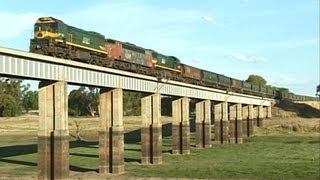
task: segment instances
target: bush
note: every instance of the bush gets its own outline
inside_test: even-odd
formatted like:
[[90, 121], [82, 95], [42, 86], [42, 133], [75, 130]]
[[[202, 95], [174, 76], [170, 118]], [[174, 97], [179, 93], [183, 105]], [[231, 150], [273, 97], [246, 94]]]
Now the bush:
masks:
[[0, 116], [3, 117], [12, 117], [17, 115], [21, 113], [21, 108], [18, 103], [17, 103], [15, 98], [10, 95], [6, 94], [0, 94]]

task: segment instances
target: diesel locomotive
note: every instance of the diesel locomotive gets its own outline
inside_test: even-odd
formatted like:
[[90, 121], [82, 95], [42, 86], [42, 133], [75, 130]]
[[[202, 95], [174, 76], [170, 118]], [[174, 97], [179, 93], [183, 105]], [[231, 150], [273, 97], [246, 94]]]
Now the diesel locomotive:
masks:
[[250, 83], [198, 68], [182, 63], [177, 57], [164, 55], [153, 50], [140, 47], [130, 43], [108, 38], [101, 34], [93, 31], [88, 31], [65, 24], [63, 21], [52, 17], [40, 17], [36, 22], [34, 26], [34, 38], [30, 40], [30, 52], [83, 62], [100, 66], [109, 67], [157, 77], [210, 87], [216, 88], [224, 90], [272, 98], [276, 97], [277, 93], [273, 88], [269, 87], [250, 84]]

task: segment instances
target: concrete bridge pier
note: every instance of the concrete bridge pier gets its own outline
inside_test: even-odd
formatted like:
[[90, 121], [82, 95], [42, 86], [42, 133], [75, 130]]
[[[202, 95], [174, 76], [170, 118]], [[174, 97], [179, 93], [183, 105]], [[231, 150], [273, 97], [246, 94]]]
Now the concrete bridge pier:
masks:
[[236, 144], [241, 144], [243, 140], [242, 137], [242, 105], [240, 104], [229, 105], [229, 133], [230, 135], [229, 142], [233, 144], [238, 143]]
[[226, 102], [222, 102], [217, 104], [216, 104], [214, 108], [215, 122], [215, 143], [218, 144], [224, 144], [228, 143], [229, 139], [229, 130], [228, 111], [228, 103]]
[[248, 131], [249, 133], [249, 111], [248, 113], [249, 109], [249, 106], [247, 105], [243, 105], [242, 110], [242, 134], [243, 136], [241, 137], [245, 138], [249, 136]]
[[69, 142], [68, 119], [68, 107], [67, 82], [54, 82], [44, 81], [39, 83], [39, 117], [38, 140], [38, 179], [67, 179], [69, 176]]
[[161, 164], [162, 162], [162, 125], [160, 121], [161, 111], [161, 98], [160, 94], [157, 93], [143, 98], [141, 100], [141, 107], [142, 123], [141, 134], [142, 148], [142, 152], [141, 163], [144, 164]]
[[267, 109], [266, 116], [267, 119], [272, 118], [272, 105], [268, 106], [265, 108]]
[[206, 101], [198, 102], [196, 105], [196, 147], [199, 148], [211, 147], [211, 101], [209, 100], [204, 100]]
[[253, 107], [253, 124], [256, 128], [258, 125], [259, 111], [259, 106], [255, 105]]
[[268, 108], [267, 107], [263, 107], [263, 113], [264, 117], [262, 118], [267, 119], [268, 112]]
[[255, 112], [254, 107], [251, 103], [248, 107], [248, 135], [249, 137], [253, 135], [254, 129], [254, 120], [255, 122], [254, 118], [256, 113]]
[[172, 130], [173, 146], [172, 153], [175, 154], [190, 154], [190, 133], [189, 112], [189, 98], [187, 97], [183, 97], [172, 102], [172, 106], [173, 114], [172, 112], [173, 117]]
[[99, 142], [99, 162], [100, 160], [99, 169], [99, 173], [107, 173], [120, 174], [124, 173], [124, 139], [123, 130], [124, 132], [123, 123], [123, 89], [101, 89], [99, 98], [100, 102], [100, 119]]
[[257, 123], [257, 127], [263, 127], [263, 121], [265, 117], [264, 116], [264, 109], [263, 105], [259, 105], [261, 106], [258, 106], [258, 112]]

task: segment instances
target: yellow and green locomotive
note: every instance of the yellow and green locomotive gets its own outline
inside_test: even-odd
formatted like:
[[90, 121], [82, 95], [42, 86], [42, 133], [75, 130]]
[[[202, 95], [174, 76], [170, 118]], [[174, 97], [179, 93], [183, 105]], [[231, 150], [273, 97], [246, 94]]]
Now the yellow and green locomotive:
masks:
[[30, 50], [31, 52], [69, 59], [75, 59], [89, 63], [93, 61], [104, 61], [107, 54], [105, 47], [105, 37], [97, 32], [87, 31], [67, 25], [60, 20], [50, 17], [43, 17], [38, 19], [34, 26], [34, 37], [35, 38], [31, 39]]

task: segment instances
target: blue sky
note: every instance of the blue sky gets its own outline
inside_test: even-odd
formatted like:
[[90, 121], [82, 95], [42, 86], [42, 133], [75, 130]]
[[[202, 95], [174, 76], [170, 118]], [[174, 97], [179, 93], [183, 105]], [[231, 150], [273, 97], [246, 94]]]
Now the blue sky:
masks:
[[133, 43], [140, 46], [156, 50], [167, 55], [175, 55], [184, 63], [243, 80], [251, 74], [261, 75], [272, 85], [289, 88], [293, 93], [313, 96], [317, 85], [320, 83], [319, 36], [319, 13], [320, 5], [319, 0], [281, 0], [277, 1], [265, 0], [204, 0], [200, 1], [174, 0], [170, 1], [156, 0], [132, 0], [128, 1], [116, 0], [97, 0], [93, 1], [79, 0], [75, 1], [67, 0], [58, 0], [42, 2], [34, 0], [23, 1], [19, 0], [1, 1], [0, 12], [0, 46], [8, 47], [27, 51], [29, 47], [29, 40], [32, 36], [33, 25], [37, 18], [43, 16], [52, 16], [62, 20], [66, 23], [83, 29], [96, 31], [108, 37]]

